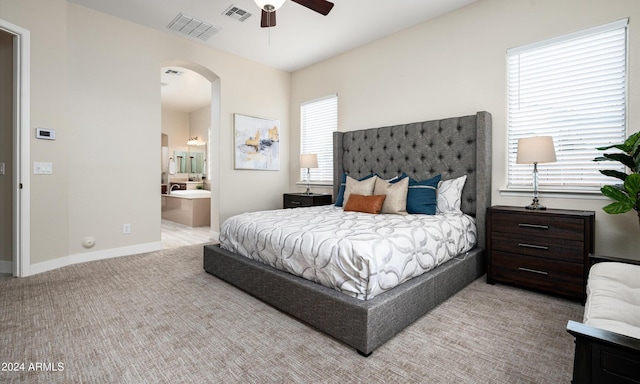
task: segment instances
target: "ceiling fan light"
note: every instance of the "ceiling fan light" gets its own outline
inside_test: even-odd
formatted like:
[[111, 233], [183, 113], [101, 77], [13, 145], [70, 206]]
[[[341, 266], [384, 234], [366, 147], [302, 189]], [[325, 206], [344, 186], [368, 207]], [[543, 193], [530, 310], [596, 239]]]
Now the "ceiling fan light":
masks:
[[271, 12], [276, 10], [280, 8], [283, 4], [285, 0], [254, 0], [255, 3], [262, 9], [268, 12]]

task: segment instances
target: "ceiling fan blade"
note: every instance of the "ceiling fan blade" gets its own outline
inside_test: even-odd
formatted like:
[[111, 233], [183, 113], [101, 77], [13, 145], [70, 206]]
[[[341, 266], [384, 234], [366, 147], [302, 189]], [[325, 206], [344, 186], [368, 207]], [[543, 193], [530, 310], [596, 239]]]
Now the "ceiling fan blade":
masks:
[[276, 11], [268, 12], [262, 10], [261, 23], [261, 27], [265, 28], [272, 27], [276, 26]]
[[292, 0], [292, 1], [310, 9], [319, 13], [326, 16], [330, 12], [334, 5], [334, 3], [324, 0]]

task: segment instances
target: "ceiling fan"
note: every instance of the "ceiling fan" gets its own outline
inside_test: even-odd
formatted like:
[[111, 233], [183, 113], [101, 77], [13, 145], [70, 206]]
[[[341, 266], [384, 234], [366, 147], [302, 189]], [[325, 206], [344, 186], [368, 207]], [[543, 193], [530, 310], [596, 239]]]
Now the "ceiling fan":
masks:
[[[261, 27], [266, 28], [276, 26], [276, 10], [282, 6], [285, 0], [253, 0], [262, 10], [261, 23]], [[334, 3], [324, 0], [290, 0], [325, 16], [330, 12], [334, 5]]]

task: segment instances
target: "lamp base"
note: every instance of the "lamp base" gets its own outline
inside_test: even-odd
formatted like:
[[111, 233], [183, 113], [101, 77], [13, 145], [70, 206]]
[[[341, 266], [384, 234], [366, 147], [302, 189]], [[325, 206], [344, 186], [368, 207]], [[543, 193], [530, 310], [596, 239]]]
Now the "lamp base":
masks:
[[532, 204], [525, 206], [525, 209], [532, 210], [545, 210], [548, 209], [544, 206], [539, 204], [539, 202], [538, 198], [533, 198]]
[[312, 193], [310, 189], [310, 168], [307, 168], [307, 187], [305, 193], [307, 195], [311, 195]]

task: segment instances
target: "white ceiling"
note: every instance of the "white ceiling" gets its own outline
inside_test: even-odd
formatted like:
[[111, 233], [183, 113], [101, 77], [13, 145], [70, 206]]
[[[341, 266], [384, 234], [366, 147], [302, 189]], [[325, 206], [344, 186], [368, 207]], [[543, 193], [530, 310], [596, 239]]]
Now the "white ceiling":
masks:
[[[333, 0], [335, 5], [328, 16], [323, 16], [291, 1], [286, 1], [277, 12], [277, 25], [272, 28], [260, 28], [260, 9], [252, 0], [68, 0], [67, 1], [227, 52], [285, 71], [294, 71], [391, 34], [472, 3], [479, 0]], [[166, 67], [161, 69], [161, 91], [163, 108], [185, 112], [192, 112], [210, 104], [211, 83], [195, 72], [180, 67]], [[180, 12], [222, 29], [206, 41], [200, 40], [166, 29]], [[223, 14], [232, 5], [252, 13], [243, 23]], [[165, 74], [167, 68], [182, 72], [178, 76]]]
[[[323, 16], [291, 1], [286, 1], [277, 12], [277, 25], [272, 28], [260, 28], [260, 10], [253, 0], [67, 0], [73, 3], [128, 20], [132, 22], [172, 34], [276, 68], [288, 71], [294, 71], [430, 19], [472, 3], [478, 0], [333, 0], [335, 5], [328, 16]], [[170, 31], [166, 27], [180, 12], [223, 29], [205, 42]], [[224, 15], [224, 11], [232, 4], [253, 14], [243, 22]]]

